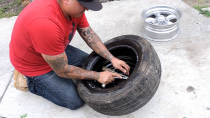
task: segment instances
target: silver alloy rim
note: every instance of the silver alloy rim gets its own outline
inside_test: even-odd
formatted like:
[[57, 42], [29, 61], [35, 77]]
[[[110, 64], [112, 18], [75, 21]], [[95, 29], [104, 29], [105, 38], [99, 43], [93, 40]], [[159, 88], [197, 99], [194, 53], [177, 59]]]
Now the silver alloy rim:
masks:
[[179, 26], [179, 22], [182, 16], [182, 12], [178, 9], [173, 7], [167, 6], [157, 6], [150, 8], [143, 11], [141, 15], [144, 22], [141, 32], [144, 38], [155, 41], [167, 41], [171, 40], [175, 38], [179, 35], [180, 30]]

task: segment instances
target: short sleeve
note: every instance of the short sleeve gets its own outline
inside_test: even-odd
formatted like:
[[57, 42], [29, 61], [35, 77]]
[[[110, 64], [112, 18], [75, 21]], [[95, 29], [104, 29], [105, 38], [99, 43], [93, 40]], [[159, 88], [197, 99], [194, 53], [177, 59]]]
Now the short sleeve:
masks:
[[85, 13], [83, 13], [81, 17], [79, 19], [78, 27], [80, 28], [84, 28], [89, 26], [89, 24], [86, 17]]
[[63, 53], [65, 49], [64, 48], [64, 33], [62, 29], [53, 21], [47, 18], [37, 18], [29, 23], [28, 27], [28, 31], [34, 48], [37, 52], [48, 55], [57, 55]]

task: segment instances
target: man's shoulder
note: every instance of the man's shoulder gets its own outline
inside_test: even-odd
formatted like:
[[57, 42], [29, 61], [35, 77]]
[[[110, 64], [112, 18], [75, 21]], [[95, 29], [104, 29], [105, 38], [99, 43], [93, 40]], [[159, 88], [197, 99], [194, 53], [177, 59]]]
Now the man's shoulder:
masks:
[[57, 17], [60, 17], [60, 13], [58, 3], [57, 5], [56, 0], [45, 0], [47, 1], [40, 0], [36, 0], [34, 1], [27, 6], [19, 15], [20, 18], [25, 19], [21, 21], [25, 21], [26, 23], [30, 23], [32, 21], [40, 18], [43, 19], [43, 18], [55, 21], [58, 21], [59, 18]]

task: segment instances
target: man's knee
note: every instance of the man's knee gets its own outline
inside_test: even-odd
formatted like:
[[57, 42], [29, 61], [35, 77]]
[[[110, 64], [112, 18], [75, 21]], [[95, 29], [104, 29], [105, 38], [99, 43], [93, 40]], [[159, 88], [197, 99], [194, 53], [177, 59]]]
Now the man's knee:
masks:
[[84, 105], [84, 101], [81, 99], [76, 99], [78, 100], [74, 100], [74, 102], [68, 102], [67, 107], [72, 110], [75, 110], [83, 106]]

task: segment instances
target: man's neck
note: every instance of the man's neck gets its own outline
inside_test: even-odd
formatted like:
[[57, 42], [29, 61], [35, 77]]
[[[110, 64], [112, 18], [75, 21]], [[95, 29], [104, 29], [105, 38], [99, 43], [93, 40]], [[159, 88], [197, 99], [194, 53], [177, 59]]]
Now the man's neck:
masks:
[[59, 5], [62, 12], [66, 19], [71, 20], [71, 16], [70, 16], [66, 13], [64, 9], [63, 2], [62, 0], [57, 0], [58, 4]]

